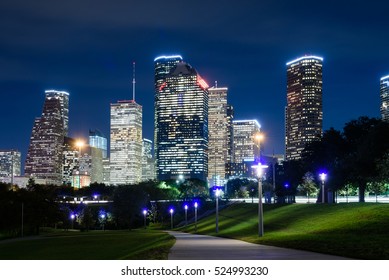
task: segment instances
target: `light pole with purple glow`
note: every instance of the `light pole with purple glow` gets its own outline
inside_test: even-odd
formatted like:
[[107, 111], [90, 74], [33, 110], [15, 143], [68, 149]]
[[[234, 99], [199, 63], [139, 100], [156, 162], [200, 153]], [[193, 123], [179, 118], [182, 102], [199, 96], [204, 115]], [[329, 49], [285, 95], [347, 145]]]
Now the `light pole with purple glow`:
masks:
[[146, 222], [147, 210], [145, 209], [143, 210], [144, 220], [144, 227], [146, 230]]
[[197, 233], [197, 213], [198, 203], [196, 202], [194, 203], [195, 213], [195, 233]]
[[325, 203], [325, 189], [324, 185], [327, 175], [326, 173], [322, 173], [320, 174], [319, 174], [322, 184], [322, 203]]
[[187, 226], [188, 223], [187, 218], [188, 205], [186, 204], [184, 205], [185, 213], [185, 225]]
[[172, 207], [169, 211], [171, 216], [171, 229], [173, 229], [173, 215], [174, 211]]

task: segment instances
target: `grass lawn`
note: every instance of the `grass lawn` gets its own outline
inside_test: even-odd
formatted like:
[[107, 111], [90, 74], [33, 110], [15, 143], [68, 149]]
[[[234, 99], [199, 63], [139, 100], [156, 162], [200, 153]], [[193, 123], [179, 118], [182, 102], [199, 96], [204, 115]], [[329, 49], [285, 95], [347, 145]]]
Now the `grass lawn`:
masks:
[[0, 242], [0, 259], [7, 260], [115, 260], [119, 259], [123, 260], [138, 259], [166, 259], [170, 248], [175, 243], [175, 239], [171, 236], [161, 231], [145, 230], [133, 230], [131, 231], [101, 231], [79, 232], [72, 231], [55, 233], [29, 240], [9, 240]]
[[[389, 259], [389, 204], [361, 203], [349, 203], [347, 204], [294, 204], [281, 206], [275, 205], [264, 205], [264, 237], [258, 237], [258, 209], [256, 204], [235, 204], [219, 212], [219, 234], [215, 234], [215, 215], [199, 220], [197, 233], [238, 239], [250, 242], [289, 248], [294, 248], [348, 257], [358, 259]], [[179, 229], [183, 231], [194, 233], [194, 225]]]

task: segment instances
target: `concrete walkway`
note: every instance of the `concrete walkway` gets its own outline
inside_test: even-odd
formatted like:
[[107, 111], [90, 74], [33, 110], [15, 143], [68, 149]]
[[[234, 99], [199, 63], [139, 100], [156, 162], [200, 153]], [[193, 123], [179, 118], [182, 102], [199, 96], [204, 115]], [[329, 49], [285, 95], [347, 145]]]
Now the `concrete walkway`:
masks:
[[170, 260], [335, 260], [346, 259], [346, 258], [335, 256], [304, 251], [263, 245], [254, 244], [238, 240], [222, 238], [204, 235], [197, 235], [180, 232], [168, 231], [169, 234], [173, 235], [176, 239], [176, 243], [171, 249], [168, 258]]

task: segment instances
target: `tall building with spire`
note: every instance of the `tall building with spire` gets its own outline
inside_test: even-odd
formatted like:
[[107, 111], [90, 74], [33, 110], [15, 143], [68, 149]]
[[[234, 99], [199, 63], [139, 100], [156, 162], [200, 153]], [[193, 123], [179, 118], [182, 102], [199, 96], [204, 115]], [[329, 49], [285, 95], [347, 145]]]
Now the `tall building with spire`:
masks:
[[323, 58], [316, 56], [303, 56], [287, 63], [287, 95], [286, 118], [286, 133], [285, 137], [286, 147], [286, 160], [296, 160], [300, 159], [303, 151], [308, 143], [321, 138], [323, 132], [322, 127], [323, 120], [322, 99], [322, 66]]
[[228, 87], [218, 87], [217, 84], [215, 86], [208, 89], [209, 97], [209, 105], [208, 124], [209, 128], [208, 161], [208, 179], [210, 186], [223, 186], [226, 178], [228, 165], [231, 161], [231, 138], [230, 134], [231, 128], [230, 107], [227, 103], [227, 99]]
[[68, 132], [69, 95], [67, 92], [54, 90], [47, 90], [45, 93], [46, 96], [41, 117], [35, 119], [25, 164], [25, 176], [32, 176], [38, 179], [45, 179], [47, 184], [56, 184], [58, 185], [62, 183], [62, 157], [64, 138]]
[[389, 75], [385, 76], [380, 78], [380, 94], [381, 104], [380, 111], [382, 120], [385, 121], [389, 122]]
[[181, 56], [173, 56], [169, 57], [158, 57], [155, 61], [155, 153], [157, 180], [176, 180], [181, 174], [185, 178], [207, 180], [208, 168], [208, 86], [193, 67], [182, 61]]
[[111, 108], [110, 117], [111, 121], [110, 136], [110, 183], [114, 185], [127, 184], [135, 184], [140, 182], [142, 178], [142, 148], [143, 144], [142, 131], [142, 106], [136, 103], [135, 98], [135, 76], [134, 74], [133, 83], [133, 99], [120, 101], [116, 103], [111, 104]]

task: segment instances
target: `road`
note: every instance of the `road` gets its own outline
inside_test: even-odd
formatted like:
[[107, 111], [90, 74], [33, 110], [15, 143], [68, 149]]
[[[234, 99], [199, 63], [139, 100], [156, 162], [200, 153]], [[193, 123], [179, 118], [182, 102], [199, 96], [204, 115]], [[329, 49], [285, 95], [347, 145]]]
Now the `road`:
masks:
[[254, 244], [238, 240], [202, 235], [197, 235], [180, 232], [168, 231], [169, 234], [173, 235], [176, 239], [176, 243], [171, 249], [168, 258], [170, 260], [335, 260], [346, 259], [346, 258], [335, 256], [309, 252], [305, 251]]

